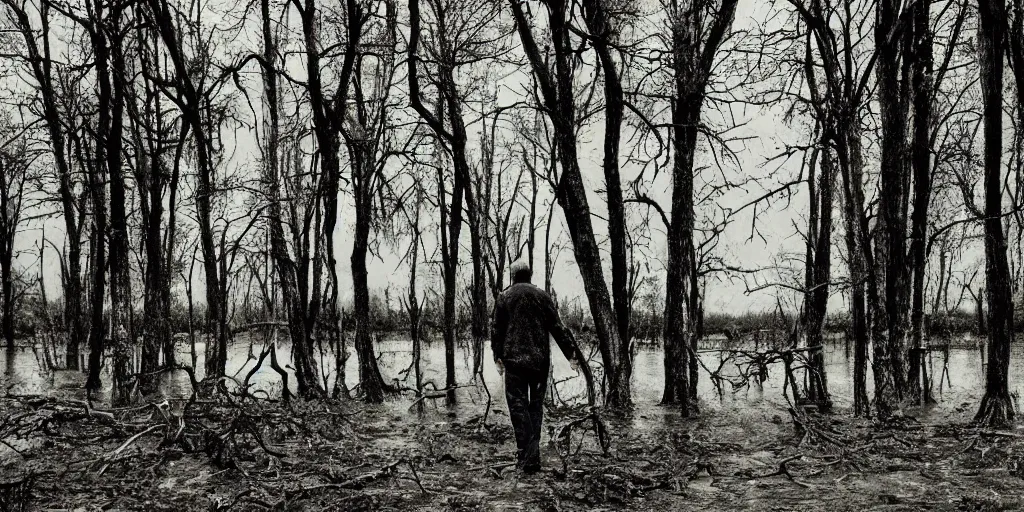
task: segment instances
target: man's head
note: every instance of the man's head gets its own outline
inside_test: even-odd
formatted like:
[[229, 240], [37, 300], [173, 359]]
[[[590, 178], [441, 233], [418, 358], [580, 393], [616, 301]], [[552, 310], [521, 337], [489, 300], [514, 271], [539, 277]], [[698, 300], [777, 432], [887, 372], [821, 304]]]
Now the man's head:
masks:
[[518, 260], [511, 265], [511, 274], [513, 283], [530, 283], [532, 276], [532, 271], [528, 263], [523, 260]]

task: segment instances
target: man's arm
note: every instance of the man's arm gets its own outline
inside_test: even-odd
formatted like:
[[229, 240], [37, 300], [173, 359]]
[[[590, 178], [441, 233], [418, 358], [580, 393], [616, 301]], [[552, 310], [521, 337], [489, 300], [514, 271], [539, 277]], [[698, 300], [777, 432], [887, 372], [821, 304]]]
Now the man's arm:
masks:
[[496, 301], [492, 316], [491, 335], [491, 346], [494, 359], [497, 362], [501, 362], [504, 356], [505, 339], [507, 327], [507, 316], [504, 305], [503, 297], [499, 295]]
[[565, 357], [571, 362], [576, 362], [577, 346], [576, 342], [572, 333], [562, 322], [556, 306], [553, 299], [548, 295], [547, 304], [548, 330]]

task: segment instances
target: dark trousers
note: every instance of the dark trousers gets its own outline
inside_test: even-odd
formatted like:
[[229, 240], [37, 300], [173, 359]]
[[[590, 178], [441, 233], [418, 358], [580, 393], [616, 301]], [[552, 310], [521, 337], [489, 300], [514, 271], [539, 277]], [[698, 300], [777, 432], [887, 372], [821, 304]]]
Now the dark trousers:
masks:
[[546, 390], [547, 378], [547, 371], [537, 373], [517, 371], [509, 369], [505, 373], [505, 391], [510, 418], [514, 429], [517, 447], [517, 465], [526, 471], [540, 469], [540, 442], [543, 412], [543, 402]]

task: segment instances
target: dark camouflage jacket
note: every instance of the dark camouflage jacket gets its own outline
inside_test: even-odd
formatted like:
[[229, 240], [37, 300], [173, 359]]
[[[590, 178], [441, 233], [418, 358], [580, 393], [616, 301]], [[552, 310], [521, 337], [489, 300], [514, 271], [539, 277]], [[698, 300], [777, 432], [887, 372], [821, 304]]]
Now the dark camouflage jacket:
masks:
[[547, 292], [529, 283], [515, 283], [503, 291], [496, 300], [493, 317], [492, 332], [492, 350], [496, 361], [501, 360], [505, 367], [514, 371], [537, 373], [548, 371], [550, 356], [550, 345], [548, 334], [552, 336], [567, 359], [572, 359], [576, 352], [576, 343], [570, 331], [564, 327], [559, 317], [554, 301]]

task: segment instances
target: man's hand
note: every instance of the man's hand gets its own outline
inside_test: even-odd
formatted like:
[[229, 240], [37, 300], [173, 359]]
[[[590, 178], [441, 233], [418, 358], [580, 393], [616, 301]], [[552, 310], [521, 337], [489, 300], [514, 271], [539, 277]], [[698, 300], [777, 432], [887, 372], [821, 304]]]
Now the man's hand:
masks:
[[499, 374], [499, 376], [503, 376], [505, 372], [505, 368], [503, 363], [500, 359], [496, 359], [495, 362], [496, 367]]
[[571, 369], [577, 373], [581, 372], [580, 371], [579, 360], [575, 357], [569, 360]]

